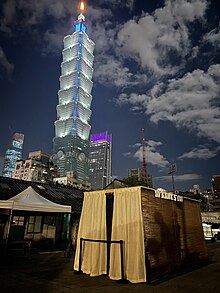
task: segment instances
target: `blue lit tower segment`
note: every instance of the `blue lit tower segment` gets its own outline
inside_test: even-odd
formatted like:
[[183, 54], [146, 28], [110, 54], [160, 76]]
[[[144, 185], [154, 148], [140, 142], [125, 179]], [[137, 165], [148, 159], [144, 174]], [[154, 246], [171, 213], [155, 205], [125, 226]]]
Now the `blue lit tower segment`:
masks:
[[17, 160], [21, 160], [22, 158], [22, 154], [24, 138], [24, 134], [20, 133], [15, 133], [13, 136], [12, 140], [6, 152], [4, 160], [4, 163], [2, 175], [5, 177], [12, 178], [13, 172], [15, 170], [16, 162]]
[[[91, 127], [89, 123], [91, 112], [90, 106], [91, 106], [92, 97], [91, 93], [93, 84], [92, 80], [93, 70], [93, 62], [94, 58], [93, 53], [95, 44], [88, 36], [86, 33], [87, 28], [85, 24], [85, 18], [81, 12], [77, 20], [74, 24], [74, 34], [64, 37], [63, 61], [61, 64], [60, 89], [58, 93], [59, 99], [59, 103], [57, 107], [57, 119], [55, 122], [55, 136], [53, 140], [54, 152], [53, 160], [58, 167], [59, 176], [66, 176], [68, 172], [72, 172], [77, 179], [83, 181], [89, 179], [89, 168], [88, 164], [89, 158], [89, 136]], [[81, 11], [85, 10], [83, 2], [81, 4]]]

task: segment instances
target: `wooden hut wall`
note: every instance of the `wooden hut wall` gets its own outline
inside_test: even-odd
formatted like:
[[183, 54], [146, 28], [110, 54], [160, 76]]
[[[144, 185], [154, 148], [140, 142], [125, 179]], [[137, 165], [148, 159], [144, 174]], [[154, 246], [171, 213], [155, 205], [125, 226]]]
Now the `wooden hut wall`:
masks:
[[201, 215], [200, 211], [199, 204], [197, 201], [189, 200], [191, 199], [184, 198], [183, 206], [184, 212], [184, 220], [186, 239], [186, 244], [185, 242], [186, 249], [186, 253], [185, 262], [189, 263], [191, 262], [195, 262], [198, 260], [202, 260], [207, 258], [207, 251], [203, 233]]
[[164, 274], [175, 270], [187, 261], [192, 261], [192, 255], [195, 261], [207, 257], [206, 249], [202, 232], [201, 217], [199, 219], [199, 214], [200, 212], [198, 203], [196, 201], [184, 200], [184, 202], [178, 202], [171, 200], [163, 199], [155, 197], [155, 191], [150, 189], [146, 189], [142, 188], [142, 208], [144, 228], [145, 241], [146, 259], [148, 259], [147, 271], [150, 271], [151, 279], [154, 279]]

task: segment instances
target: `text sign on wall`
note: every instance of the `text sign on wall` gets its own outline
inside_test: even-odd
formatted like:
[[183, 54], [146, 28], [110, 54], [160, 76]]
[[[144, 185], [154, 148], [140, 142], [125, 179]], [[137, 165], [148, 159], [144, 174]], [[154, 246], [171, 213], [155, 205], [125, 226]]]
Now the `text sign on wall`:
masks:
[[162, 191], [155, 190], [155, 197], [163, 199], [166, 199], [179, 202], [183, 202], [183, 196], [177, 195], [175, 194]]

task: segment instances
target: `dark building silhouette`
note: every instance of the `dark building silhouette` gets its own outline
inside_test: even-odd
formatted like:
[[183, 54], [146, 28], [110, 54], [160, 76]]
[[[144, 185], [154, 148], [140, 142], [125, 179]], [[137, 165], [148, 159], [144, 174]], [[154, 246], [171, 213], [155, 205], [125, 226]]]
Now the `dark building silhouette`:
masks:
[[214, 175], [212, 178], [212, 186], [213, 196], [213, 200], [211, 201], [212, 207], [213, 210], [216, 211], [220, 211], [220, 175]]

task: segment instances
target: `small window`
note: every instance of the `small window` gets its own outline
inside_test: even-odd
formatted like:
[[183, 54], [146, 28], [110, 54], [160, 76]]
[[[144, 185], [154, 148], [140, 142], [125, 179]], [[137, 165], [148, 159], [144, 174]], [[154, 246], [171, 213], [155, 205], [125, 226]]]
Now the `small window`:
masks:
[[44, 223], [45, 224], [51, 225], [55, 226], [56, 222], [56, 216], [52, 215], [53, 216], [49, 215], [51, 216], [45, 216]]
[[42, 231], [42, 216], [30, 216], [28, 221], [27, 232], [28, 233], [41, 233]]
[[13, 216], [13, 218], [12, 225], [17, 226], [23, 226], [24, 224], [24, 216]]

